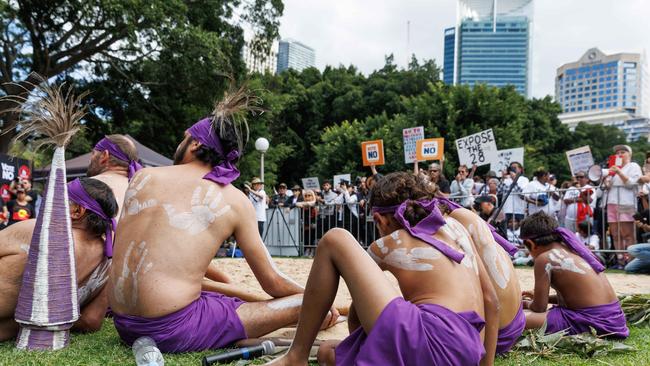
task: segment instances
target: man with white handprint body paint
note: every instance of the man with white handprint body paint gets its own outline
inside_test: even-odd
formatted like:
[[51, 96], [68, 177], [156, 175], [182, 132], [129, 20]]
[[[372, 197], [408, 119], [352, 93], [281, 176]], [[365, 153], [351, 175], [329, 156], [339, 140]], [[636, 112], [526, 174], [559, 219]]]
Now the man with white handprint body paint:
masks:
[[138, 153], [135, 145], [130, 139], [123, 135], [116, 134], [106, 136], [96, 144], [91, 153], [90, 161], [87, 171], [87, 176], [101, 181], [108, 185], [112, 190], [118, 204], [119, 208], [117, 218], [121, 217], [121, 212], [129, 181], [135, 172], [142, 167], [138, 164]]
[[[114, 315], [114, 323], [122, 339], [128, 344], [142, 336], [151, 336], [163, 352], [185, 352], [224, 347], [245, 338], [256, 338], [278, 329], [297, 322], [304, 289], [277, 270], [260, 237], [254, 209], [249, 199], [231, 184], [239, 175], [236, 165], [246, 139], [232, 113], [245, 113], [251, 100], [243, 88], [224, 97], [210, 117], [201, 120], [188, 129], [174, 156], [175, 166], [141, 169], [130, 183], [129, 189], [143, 187], [131, 197], [138, 202], [138, 210], [124, 215], [117, 230], [109, 298]], [[255, 302], [247, 302], [215, 292], [202, 291], [204, 275], [221, 244], [232, 234], [235, 238], [260, 285], [274, 300]], [[329, 325], [338, 317], [333, 309]], [[169, 189], [176, 186], [174, 195], [169, 195]]]

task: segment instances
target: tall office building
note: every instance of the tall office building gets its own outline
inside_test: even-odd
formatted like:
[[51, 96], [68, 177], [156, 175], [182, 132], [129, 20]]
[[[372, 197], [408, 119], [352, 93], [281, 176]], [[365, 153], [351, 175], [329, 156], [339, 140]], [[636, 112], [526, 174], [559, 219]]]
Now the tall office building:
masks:
[[641, 138], [650, 138], [650, 83], [645, 55], [636, 53], [621, 53], [608, 55], [596, 48], [591, 48], [577, 61], [562, 65], [557, 70], [555, 81], [555, 99], [562, 107], [563, 113], [558, 117], [572, 129], [580, 122], [617, 126], [625, 132], [629, 141]]
[[446, 83], [475, 85], [481, 83], [499, 87], [513, 85], [519, 93], [528, 96], [530, 92], [531, 35], [533, 14], [533, 0], [458, 0], [457, 23], [455, 27], [445, 29], [444, 37], [444, 68], [443, 79]]
[[257, 72], [260, 73], [264, 73], [268, 72], [272, 73], [276, 72], [277, 58], [277, 52], [278, 46], [275, 42], [267, 54], [261, 54], [254, 52], [251, 46], [251, 42], [246, 42], [242, 50], [242, 54], [249, 73]]
[[308, 46], [302, 43], [292, 39], [282, 39], [279, 43], [277, 58], [277, 72], [279, 73], [290, 68], [299, 71], [309, 67], [315, 67], [315, 50]]

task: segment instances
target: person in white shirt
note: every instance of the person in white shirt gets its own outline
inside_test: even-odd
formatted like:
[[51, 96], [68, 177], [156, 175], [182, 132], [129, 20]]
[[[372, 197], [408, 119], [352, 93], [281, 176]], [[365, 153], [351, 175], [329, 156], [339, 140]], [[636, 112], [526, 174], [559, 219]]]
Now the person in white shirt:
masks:
[[523, 220], [525, 212], [526, 204], [521, 193], [526, 186], [528, 185], [529, 181], [523, 174], [524, 174], [523, 166], [517, 162], [512, 162], [506, 171], [502, 172], [503, 179], [498, 188], [498, 195], [502, 201], [510, 188], [514, 180], [518, 174], [521, 174], [512, 190], [510, 194], [503, 203], [503, 211], [506, 215], [506, 219], [510, 222], [511, 217], [519, 221]]
[[586, 221], [582, 221], [577, 227], [576, 237], [577, 237], [579, 241], [586, 245], [590, 250], [595, 251], [600, 250], [600, 238], [595, 234], [592, 226]]
[[534, 177], [535, 177], [523, 190], [525, 200], [528, 204], [528, 216], [536, 213], [542, 211], [548, 215], [550, 215], [549, 194], [549, 186], [547, 182], [549, 175], [548, 171], [542, 169], [535, 172]]
[[469, 172], [466, 165], [460, 165], [458, 169], [457, 174], [455, 180], [451, 182], [450, 189], [451, 193], [449, 198], [455, 198], [454, 201], [458, 202], [462, 206], [471, 210], [471, 206], [473, 205], [473, 201], [472, 190], [474, 186], [474, 180], [468, 177]]
[[[608, 177], [606, 183], [609, 190], [607, 197], [607, 219], [613, 239], [615, 249], [620, 250], [627, 250], [627, 247], [635, 243], [634, 232], [634, 220], [633, 215], [636, 211], [636, 198], [638, 190], [638, 181], [642, 174], [640, 166], [631, 160], [632, 150], [629, 145], [616, 145], [613, 149], [616, 155], [617, 162], [614, 166], [610, 167], [610, 174], [614, 175]], [[621, 253], [617, 253], [618, 264], [616, 268], [621, 269], [625, 266], [626, 262], [625, 256]]]
[[263, 234], [266, 218], [267, 200], [267, 196], [264, 190], [264, 183], [258, 177], [254, 177], [251, 183], [252, 187], [246, 187], [250, 190], [248, 196], [252, 203], [255, 209], [258, 224], [258, 228], [260, 236], [264, 235]]
[[578, 187], [572, 187], [567, 190], [564, 197], [564, 202], [567, 206], [564, 221], [564, 227], [573, 232], [577, 232], [577, 228], [579, 212], [579, 206], [588, 204], [590, 206], [592, 213], [591, 218], [596, 208], [596, 189], [589, 184], [589, 179], [584, 170], [576, 173], [575, 177], [578, 183]]

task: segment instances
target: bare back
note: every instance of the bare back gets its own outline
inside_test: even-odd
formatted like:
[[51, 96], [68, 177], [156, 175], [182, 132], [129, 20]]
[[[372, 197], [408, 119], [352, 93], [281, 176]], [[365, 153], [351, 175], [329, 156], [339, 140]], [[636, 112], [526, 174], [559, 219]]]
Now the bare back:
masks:
[[539, 255], [535, 260], [535, 299], [544, 292], [548, 293], [549, 286], [557, 291], [559, 305], [572, 309], [577, 309], [606, 304], [616, 301], [616, 294], [604, 273], [596, 273], [585, 260], [562, 245], [554, 243], [549, 250]]
[[125, 194], [127, 190], [128, 184], [128, 180], [126, 176], [108, 171], [97, 175], [91, 178], [101, 181], [110, 187], [115, 197], [116, 201], [118, 205], [118, 210], [117, 214], [116, 219], [120, 217], [122, 211]]
[[[0, 318], [13, 318], [22, 280], [22, 276], [26, 262], [33, 231], [36, 223], [35, 218], [17, 223], [0, 232]], [[85, 283], [98, 265], [104, 260], [103, 254], [104, 242], [98, 237], [89, 241], [82, 232], [73, 228], [73, 234], [75, 245], [75, 260], [77, 280], [78, 285]]]
[[502, 247], [497, 244], [486, 222], [477, 215], [466, 209], [462, 208], [457, 208], [448, 215], [455, 219], [466, 228], [469, 233], [486, 268], [499, 300], [500, 307], [499, 316], [499, 327], [500, 329], [510, 324], [517, 314], [520, 308], [521, 302], [521, 288], [513, 265], [509, 255]]
[[[125, 207], [117, 229], [110, 280], [109, 299], [112, 309], [119, 313], [148, 317], [162, 316], [183, 308], [200, 296], [202, 280], [210, 262], [223, 241], [240, 229], [243, 218], [255, 217], [249, 200], [238, 190], [231, 185], [222, 185], [203, 179], [207, 171], [185, 164], [167, 167], [142, 169], [133, 177], [126, 192]], [[238, 243], [242, 237], [249, 241], [251, 236], [239, 235]], [[264, 260], [268, 261], [267, 256], [262, 254]]]
[[470, 236], [458, 222], [452, 218], [446, 217], [447, 224], [439, 229], [434, 237], [442, 241], [454, 249], [463, 252], [465, 256], [461, 263], [454, 262], [432, 246], [410, 235], [405, 230], [398, 230], [389, 235], [377, 240], [368, 248], [368, 252], [381, 269], [389, 271], [397, 278], [403, 295], [405, 299], [414, 303], [432, 303], [444, 306], [456, 312], [474, 311], [483, 317], [484, 311], [483, 294], [479, 278], [477, 259]]

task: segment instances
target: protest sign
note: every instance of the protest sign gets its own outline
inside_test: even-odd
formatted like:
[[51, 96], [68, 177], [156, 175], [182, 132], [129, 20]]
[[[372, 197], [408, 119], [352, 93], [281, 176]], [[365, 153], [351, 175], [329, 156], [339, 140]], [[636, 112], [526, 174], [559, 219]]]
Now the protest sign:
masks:
[[313, 190], [318, 191], [320, 190], [320, 186], [318, 177], [309, 177], [305, 178], [301, 178], [304, 190], [305, 189], [309, 189]]
[[403, 129], [403, 140], [405, 159], [405, 163], [409, 164], [416, 161], [416, 144], [418, 140], [424, 139], [424, 126], [418, 126], [418, 127]]
[[455, 140], [459, 158], [459, 163], [470, 167], [474, 165], [480, 166], [492, 163], [492, 162], [497, 160], [497, 147], [492, 129], [489, 129]]
[[384, 157], [383, 140], [373, 140], [371, 141], [365, 141], [361, 143], [362, 153], [363, 166], [369, 166], [373, 165], [375, 166], [384, 164]]
[[444, 138], [431, 138], [429, 139], [424, 139], [416, 141], [416, 155], [417, 161], [436, 160], [441, 160], [444, 153]]
[[516, 148], [509, 149], [499, 150], [497, 154], [497, 160], [491, 163], [490, 170], [495, 172], [499, 177], [500, 175], [499, 173], [507, 169], [512, 162], [517, 162], [524, 165], [524, 147]]
[[335, 175], [333, 181], [334, 185], [332, 186], [337, 189], [341, 180], [344, 180], [348, 182], [348, 185], [351, 181], [351, 174], [342, 174], [338, 175]]
[[589, 168], [594, 164], [594, 160], [589, 146], [584, 146], [565, 152], [569, 163], [571, 174], [574, 175], [578, 172], [588, 172]]

